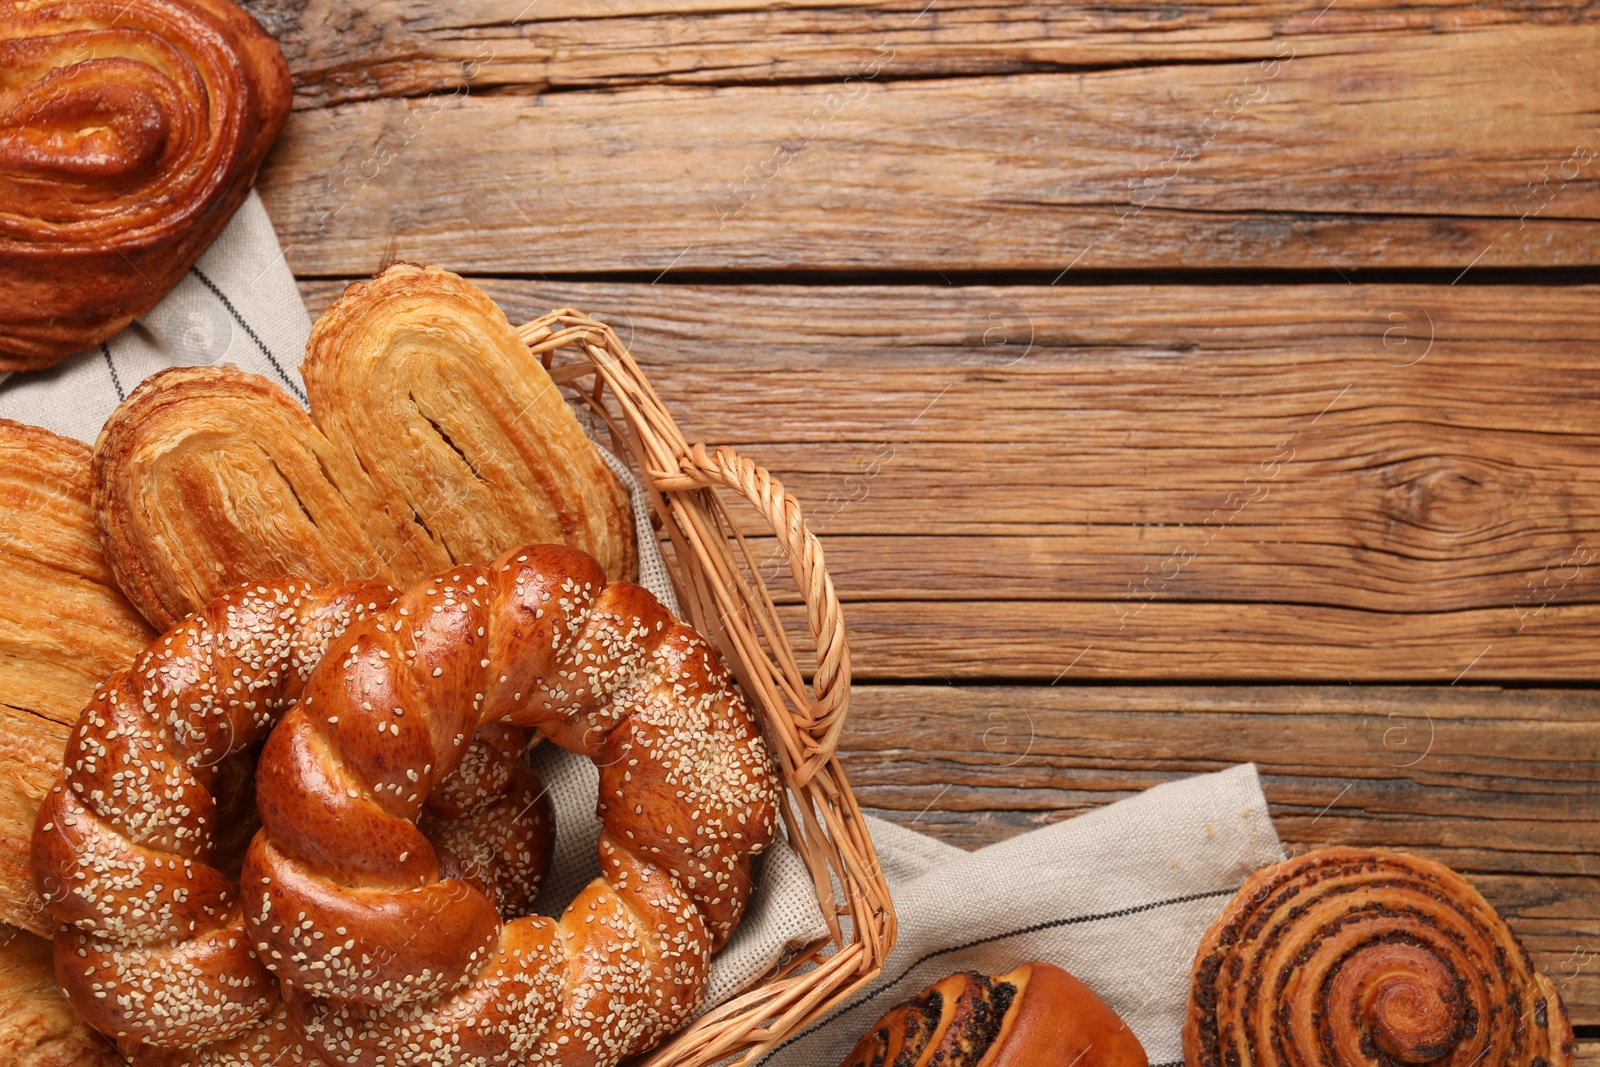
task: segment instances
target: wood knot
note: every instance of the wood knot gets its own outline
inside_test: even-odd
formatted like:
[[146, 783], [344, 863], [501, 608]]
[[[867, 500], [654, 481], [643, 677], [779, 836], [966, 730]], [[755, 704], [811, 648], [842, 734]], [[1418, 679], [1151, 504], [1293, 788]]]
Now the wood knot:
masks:
[[1515, 468], [1463, 455], [1433, 455], [1399, 461], [1377, 468], [1383, 496], [1383, 512], [1394, 522], [1437, 534], [1452, 535], [1469, 534], [1491, 529], [1511, 521], [1532, 480], [1532, 474]]

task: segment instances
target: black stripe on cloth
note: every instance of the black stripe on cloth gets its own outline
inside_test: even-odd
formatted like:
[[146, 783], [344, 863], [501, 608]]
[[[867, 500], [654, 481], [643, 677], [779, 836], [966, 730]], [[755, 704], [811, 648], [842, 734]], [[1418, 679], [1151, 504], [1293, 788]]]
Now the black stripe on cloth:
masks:
[[[860, 997], [791, 1037], [773, 1049], [757, 1062], [756, 1067], [761, 1067], [786, 1048], [828, 1025], [841, 1016], [866, 1004], [899, 985], [916, 969], [932, 959], [1008, 938], [1073, 925], [1131, 916], [1164, 907], [1218, 897], [1232, 897], [1239, 888], [1235, 887], [1185, 895], [1107, 912], [1059, 918], [929, 952], [906, 967], [895, 979]], [[1167, 1064], [1158, 1064], [1151, 1067], [1182, 1067], [1182, 1060]]]
[[222, 304], [262, 353], [290, 391], [303, 404], [308, 403], [306, 395], [301, 388], [289, 376], [277, 359], [220, 288], [196, 265], [191, 271]]
[[120, 378], [115, 368], [107, 342], [102, 342], [99, 347], [110, 374], [114, 388], [119, 398], [119, 402], [126, 400], [126, 393], [121, 383]]

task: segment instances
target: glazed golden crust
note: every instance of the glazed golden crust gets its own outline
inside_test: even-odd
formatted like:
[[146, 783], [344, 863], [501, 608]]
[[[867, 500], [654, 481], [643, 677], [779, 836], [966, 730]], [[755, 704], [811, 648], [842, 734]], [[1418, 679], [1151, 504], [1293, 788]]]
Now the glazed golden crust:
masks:
[[269, 380], [230, 368], [193, 367], [168, 369], [146, 380], [113, 414], [100, 433], [94, 451], [94, 510], [107, 556], [118, 582], [145, 617], [165, 629], [239, 584], [266, 578], [301, 577], [318, 583], [370, 579], [395, 584], [424, 567], [432, 546], [411, 524], [390, 522], [370, 481], [353, 456], [326, 440], [303, 410]]
[[100, 679], [130, 659], [154, 635], [118, 591], [100, 549], [90, 506], [89, 447], [36, 427], [0, 420], [0, 695], [0, 808], [0, 921], [42, 932], [45, 917], [26, 871], [27, 844], [37, 806], [46, 788], [45, 768], [58, 764], [68, 728]]
[[[355, 583], [318, 587], [281, 581], [256, 584], [220, 599], [152, 643], [125, 667], [113, 673], [87, 702], [68, 740], [57, 782], [44, 799], [36, 819], [30, 858], [34, 886], [59, 924], [56, 936], [57, 977], [71, 1002], [102, 1034], [139, 1040], [155, 1015], [190, 1045], [228, 1037], [272, 1015], [278, 1001], [276, 983], [244, 946], [237, 890], [216, 862], [219, 814], [212, 788], [222, 768], [266, 734], [299, 692], [332, 639], [395, 596], [387, 586]], [[121, 980], [115, 997], [106, 989]]]
[[62, 995], [54, 976], [50, 941], [0, 926], [0, 1062], [10, 1067], [124, 1067], [125, 1062], [109, 1043], [88, 1026]]
[[634, 533], [624, 489], [599, 456], [541, 363], [531, 356], [498, 306], [478, 288], [446, 270], [399, 262], [369, 281], [352, 284], [315, 324], [302, 370], [314, 420], [332, 442], [357, 454], [395, 516], [421, 524], [439, 550], [426, 571], [400, 577], [411, 582], [450, 564], [483, 562], [517, 545], [535, 542], [566, 544], [596, 557], [612, 580], [632, 578]]
[[246, 196], [256, 171], [287, 116], [292, 95], [288, 72], [278, 46], [231, 0], [44, 0], [0, 7], [0, 372], [43, 367], [110, 336], [159, 300], [192, 266]]
[[[348, 1067], [470, 1067], [526, 1062], [575, 1067], [612, 1067], [682, 1024], [700, 1003], [712, 949], [727, 940], [750, 895], [749, 859], [769, 844], [775, 829], [777, 784], [770, 758], [747, 708], [709, 647], [638, 585], [607, 582], [596, 560], [572, 549], [544, 544], [512, 550], [486, 566], [456, 567], [411, 590], [385, 612], [352, 629], [307, 684], [304, 698], [266, 742], [257, 781], [263, 825], [246, 858], [240, 888], [256, 952], [292, 990], [291, 1007], [323, 1059]], [[413, 825], [421, 798], [481, 721], [533, 724], [558, 745], [590, 756], [600, 767], [601, 877], [584, 889], [557, 922], [539, 915], [500, 925], [488, 900], [440, 878], [418, 851]], [[359, 874], [330, 861], [337, 840], [351, 831], [376, 844]], [[343, 947], [315, 934], [345, 930]]]
[[1119, 1015], [1096, 994], [1066, 971], [1046, 963], [1031, 963], [1003, 978], [1018, 985], [1019, 993], [1012, 1010], [1008, 1012], [991, 1056], [983, 1061], [983, 1067], [1149, 1067], [1143, 1047]]
[[[611, 1067], [682, 1023], [700, 1002], [712, 948], [727, 939], [750, 894], [749, 858], [772, 841], [777, 811], [777, 776], [753, 720], [709, 646], [637, 585], [607, 583], [597, 561], [569, 548], [546, 545], [516, 549], [487, 566], [454, 568], [391, 602], [374, 587], [263, 583], [230, 594], [149, 647], [130, 668], [113, 675], [84, 711], [35, 827], [33, 876], [63, 928], [56, 941], [59, 977], [74, 1005], [142, 1064], [169, 1064], [184, 1049], [221, 1043], [249, 1064], [309, 1062], [300, 1040], [330, 1064], [482, 1067], [527, 1061], [574, 1067]], [[458, 878], [418, 822], [452, 814], [466, 785], [518, 788], [515, 774], [473, 768], [471, 745], [529, 725], [601, 765], [601, 877], [581, 892], [559, 923], [537, 915], [502, 924], [493, 896]], [[255, 774], [261, 826], [234, 888], [211, 864], [213, 763], [271, 728]], [[508, 867], [526, 868], [537, 837], [502, 852]]]
[[[235, 879], [224, 867], [230, 825], [225, 798], [240, 777], [250, 778], [252, 747], [294, 700], [324, 652], [347, 628], [394, 599], [388, 586], [353, 583], [318, 588], [281, 581], [252, 585], [221, 598], [149, 646], [129, 667], [114, 673], [85, 708], [56, 767], [57, 780], [35, 817], [31, 861], [34, 883], [57, 922], [57, 976], [71, 1003], [99, 1030], [124, 1042], [125, 1051], [139, 1062], [166, 1063], [179, 1056], [140, 1047], [155, 1019], [174, 1048], [217, 1042], [208, 1055], [283, 1066], [317, 1062], [291, 1027], [275, 981], [251, 952], [243, 933]], [[429, 798], [429, 842], [444, 862], [500, 905], [519, 914], [529, 908], [551, 854], [553, 813], [542, 783], [523, 761], [529, 730], [493, 725], [465, 745], [465, 756]], [[342, 858], [360, 855], [351, 845], [375, 842], [346, 836], [333, 846]]]
[[1499, 915], [1463, 877], [1437, 863], [1398, 853], [1344, 847], [1318, 850], [1257, 872], [1245, 883], [1204, 937], [1196, 956], [1183, 1039], [1187, 1067], [1276, 1067], [1312, 1063], [1335, 1067], [1426, 1063], [1444, 1067], [1494, 1064], [1498, 1067], [1568, 1067], [1575, 1047], [1565, 1008], [1554, 986], [1538, 971]]
[[871, 1028], [844, 1061], [842, 1067], [1149, 1067], [1145, 1051], [1124, 1022], [1105, 1002], [1070, 974], [1048, 963], [1033, 962], [997, 978], [967, 971], [953, 974], [892, 1009]]

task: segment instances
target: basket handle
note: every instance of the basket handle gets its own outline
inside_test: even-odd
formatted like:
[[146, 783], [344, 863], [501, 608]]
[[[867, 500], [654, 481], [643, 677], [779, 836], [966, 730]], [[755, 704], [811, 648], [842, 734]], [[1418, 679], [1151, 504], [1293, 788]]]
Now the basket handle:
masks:
[[795, 772], [796, 784], [804, 784], [833, 757], [848, 709], [851, 674], [850, 656], [841, 609], [819, 540], [807, 527], [798, 501], [765, 469], [725, 446], [710, 452], [699, 443], [678, 457], [678, 471], [649, 471], [649, 477], [659, 492], [681, 491], [720, 486], [743, 497], [754, 506], [774, 535], [790, 566], [807, 611], [808, 621], [815, 641], [817, 667], [807, 725], [815, 746]]
[[[741, 495], [758, 510], [787, 558], [804, 603], [816, 647], [817, 668], [812, 686], [813, 700], [807, 710], [793, 717], [804, 755], [794, 766], [794, 785], [804, 786], [833, 758], [848, 708], [852, 669], [841, 609], [819, 542], [806, 526], [798, 503], [769, 472], [724, 446], [709, 453], [704, 445], [689, 446], [663, 404], [610, 326], [568, 307], [552, 312], [519, 328], [519, 336], [533, 353], [542, 357], [555, 379], [570, 384], [592, 370], [597, 376], [594, 408], [610, 422], [599, 402], [598, 381], [608, 384], [636, 438], [635, 457], [655, 491], [661, 495], [722, 487]], [[550, 357], [558, 349], [575, 348], [588, 358], [582, 366], [552, 367]], [[765, 596], [759, 573], [754, 581]]]

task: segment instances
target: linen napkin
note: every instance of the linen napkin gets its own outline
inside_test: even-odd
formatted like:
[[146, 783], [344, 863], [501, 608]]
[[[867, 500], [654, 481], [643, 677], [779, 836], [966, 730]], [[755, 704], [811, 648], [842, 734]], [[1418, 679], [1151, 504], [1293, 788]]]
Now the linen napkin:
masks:
[[756, 1062], [764, 1067], [833, 1067], [885, 1011], [951, 973], [964, 970], [1000, 975], [1031, 959], [1054, 963], [1078, 977], [1120, 1014], [1144, 1046], [1152, 1067], [1182, 1067], [1180, 1032], [1187, 1004], [1190, 966], [1203, 933], [1250, 872], [1284, 858], [1253, 764], [1161, 785], [1088, 814], [969, 853], [886, 821], [868, 817], [869, 828], [899, 916], [899, 938], [880, 978], [861, 994], [832, 1010]]
[[[1069, 821], [970, 854], [879, 818], [867, 818], [897, 908], [901, 935], [882, 976], [867, 990], [792, 1037], [761, 1061], [774, 1067], [825, 1067], [838, 1062], [881, 1012], [956, 969], [1003, 973], [1030, 959], [1059, 963], [1091, 986], [1127, 1019], [1157, 1067], [1176, 1067], [1189, 964], [1203, 932], [1248, 872], [1282, 857], [1253, 766], [1244, 766], [1161, 786]], [[303, 404], [306, 398], [298, 373], [311, 325], [269, 220], [253, 191], [210, 250], [157, 306], [111, 340], [48, 369], [0, 377], [0, 415], [91, 442], [116, 405], [144, 378], [167, 366], [229, 363], [276, 381]], [[798, 856], [781, 840], [758, 861], [751, 910], [713, 962], [705, 1006], [714, 1006], [764, 977], [786, 951], [827, 935], [810, 877]], [[559, 825], [555, 859], [536, 906], [544, 914], [557, 914], [597, 872], [595, 803], [599, 773], [588, 760], [543, 743], [532, 758], [549, 786]], [[640, 485], [622, 462], [601, 448], [602, 456], [629, 488], [639, 538], [641, 583], [678, 611]]]

